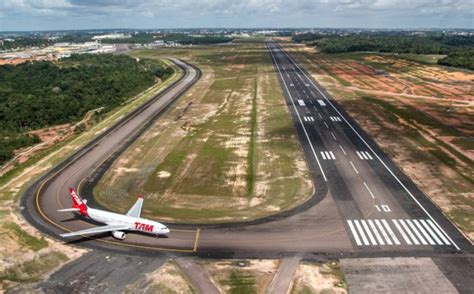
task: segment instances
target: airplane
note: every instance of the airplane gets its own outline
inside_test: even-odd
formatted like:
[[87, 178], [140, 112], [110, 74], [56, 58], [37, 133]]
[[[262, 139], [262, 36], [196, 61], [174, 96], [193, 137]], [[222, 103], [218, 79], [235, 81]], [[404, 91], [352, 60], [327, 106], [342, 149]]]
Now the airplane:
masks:
[[70, 237], [80, 235], [87, 235], [107, 232], [111, 232], [113, 237], [119, 240], [123, 240], [127, 237], [125, 231], [136, 231], [150, 234], [158, 236], [167, 234], [171, 231], [166, 226], [158, 222], [142, 218], [140, 216], [143, 204], [143, 198], [139, 195], [137, 200], [135, 203], [125, 215], [107, 211], [91, 208], [87, 206], [87, 200], [83, 200], [74, 189], [69, 188], [69, 193], [73, 202], [72, 208], [61, 209], [57, 212], [78, 212], [85, 217], [98, 222], [107, 224], [106, 225], [63, 234], [59, 235], [62, 237]]

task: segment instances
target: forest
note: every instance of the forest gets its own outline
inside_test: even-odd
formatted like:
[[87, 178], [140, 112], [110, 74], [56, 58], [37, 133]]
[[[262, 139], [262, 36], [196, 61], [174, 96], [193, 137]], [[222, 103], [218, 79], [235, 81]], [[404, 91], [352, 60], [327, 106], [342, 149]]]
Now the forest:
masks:
[[442, 65], [461, 67], [474, 70], [474, 36], [451, 35], [435, 33], [423, 35], [404, 34], [371, 33], [343, 35], [331, 34], [331, 35], [312, 33], [302, 34], [294, 35], [293, 40], [297, 42], [306, 42], [318, 48], [321, 52], [328, 53], [359, 52], [363, 51], [395, 53], [428, 54], [433, 54], [448, 55], [440, 60], [437, 62]]
[[150, 43], [156, 40], [171, 41], [179, 43], [185, 45], [208, 45], [213, 44], [226, 43], [232, 41], [232, 38], [227, 37], [223, 36], [214, 35], [194, 36], [186, 34], [177, 33], [161, 34], [138, 33], [133, 35], [129, 38], [115, 39], [106, 39], [102, 40], [102, 43], [128, 43], [145, 44]]
[[142, 60], [138, 61], [128, 56], [107, 54], [98, 55], [82, 54], [63, 59], [55, 63], [45, 61], [24, 63], [19, 65], [6, 65], [0, 66], [0, 128], [0, 165], [13, 156], [13, 151], [18, 148], [25, 147], [38, 142], [38, 138], [24, 134], [29, 131], [55, 125], [80, 121], [87, 111], [101, 107], [108, 111], [120, 105], [130, 98], [154, 84], [158, 79], [165, 80], [174, 73], [172, 68], [157, 60]]

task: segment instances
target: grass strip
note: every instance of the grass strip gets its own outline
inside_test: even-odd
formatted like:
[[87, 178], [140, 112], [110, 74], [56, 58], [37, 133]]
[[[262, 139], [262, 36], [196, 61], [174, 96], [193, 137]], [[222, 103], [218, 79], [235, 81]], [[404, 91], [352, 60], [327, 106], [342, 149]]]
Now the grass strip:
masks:
[[254, 178], [255, 172], [254, 161], [256, 137], [255, 132], [256, 134], [257, 120], [257, 88], [258, 86], [257, 81], [257, 77], [254, 80], [254, 87], [252, 103], [251, 120], [250, 119], [251, 126], [250, 141], [247, 159], [247, 196], [251, 196], [253, 192], [254, 186]]

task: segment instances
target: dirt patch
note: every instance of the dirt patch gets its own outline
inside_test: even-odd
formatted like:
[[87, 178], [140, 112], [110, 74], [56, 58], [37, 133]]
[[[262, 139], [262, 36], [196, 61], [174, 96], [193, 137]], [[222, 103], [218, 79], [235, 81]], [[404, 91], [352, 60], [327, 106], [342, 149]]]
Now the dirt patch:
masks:
[[337, 262], [330, 262], [332, 263], [320, 264], [303, 263], [298, 266], [293, 279], [293, 286], [292, 293], [347, 293], [342, 273]]

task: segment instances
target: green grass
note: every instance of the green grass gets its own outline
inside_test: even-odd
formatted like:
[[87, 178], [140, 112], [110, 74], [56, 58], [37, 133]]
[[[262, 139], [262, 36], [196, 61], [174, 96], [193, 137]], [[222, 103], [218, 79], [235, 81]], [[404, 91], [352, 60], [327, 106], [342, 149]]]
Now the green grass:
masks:
[[37, 281], [42, 275], [63, 263], [68, 260], [67, 256], [62, 253], [58, 252], [49, 252], [51, 253], [44, 254], [30, 261], [24, 262], [24, 263], [7, 268], [0, 274], [0, 281], [6, 280], [16, 282], [28, 282]]
[[[195, 48], [171, 51], [167, 48], [155, 50], [155, 55], [174, 55], [192, 62], [203, 70], [205, 76], [192, 88], [193, 96], [185, 95], [142, 136], [127, 149], [116, 162], [122, 159], [129, 161], [119, 167], [134, 168], [137, 172], [118, 175], [114, 171], [119, 165], [115, 163], [104, 176], [94, 191], [96, 199], [103, 205], [114, 211], [126, 211], [134, 200], [133, 194], [138, 191], [146, 197], [143, 215], [151, 218], [155, 217], [180, 222], [191, 222], [208, 223], [258, 218], [274, 213], [274, 206], [283, 210], [293, 207], [311, 195], [311, 187], [309, 183], [309, 174], [300, 172], [295, 160], [304, 160], [270, 56], [263, 43], [240, 43], [232, 46]], [[257, 186], [263, 181], [270, 183], [258, 205], [242, 205], [242, 201], [251, 202], [257, 195]], [[194, 102], [187, 112], [177, 120], [175, 112], [180, 112], [190, 101]], [[139, 57], [141, 53], [152, 57], [153, 51], [141, 51], [132, 55]], [[206, 120], [198, 119], [212, 110], [213, 115]], [[168, 171], [172, 176], [158, 177]], [[260, 138], [261, 130], [265, 130], [264, 138]], [[243, 166], [236, 173], [237, 165]]]
[[257, 293], [256, 288], [256, 282], [254, 276], [248, 273], [236, 270], [233, 270], [231, 273], [228, 281], [224, 281], [223, 284], [228, 284], [230, 287], [230, 293], [235, 294], [244, 294]]
[[250, 120], [251, 128], [250, 139], [248, 155], [247, 160], [247, 196], [252, 196], [254, 188], [254, 184], [255, 178], [254, 180], [255, 166], [254, 168], [255, 159], [254, 161], [256, 139], [257, 117], [257, 81], [255, 78], [254, 83], [254, 91], [252, 99], [252, 103], [251, 122]]
[[402, 54], [398, 55], [398, 57], [412, 61], [413, 61], [421, 63], [426, 64], [436, 65], [439, 59], [443, 58], [447, 55], [440, 55], [422, 54]]
[[48, 246], [48, 243], [43, 237], [39, 238], [30, 235], [19, 227], [16, 223], [10, 222], [8, 222], [3, 225], [5, 229], [6, 229], [14, 235], [18, 241], [20, 245], [21, 245], [30, 249], [34, 251], [37, 251]]

